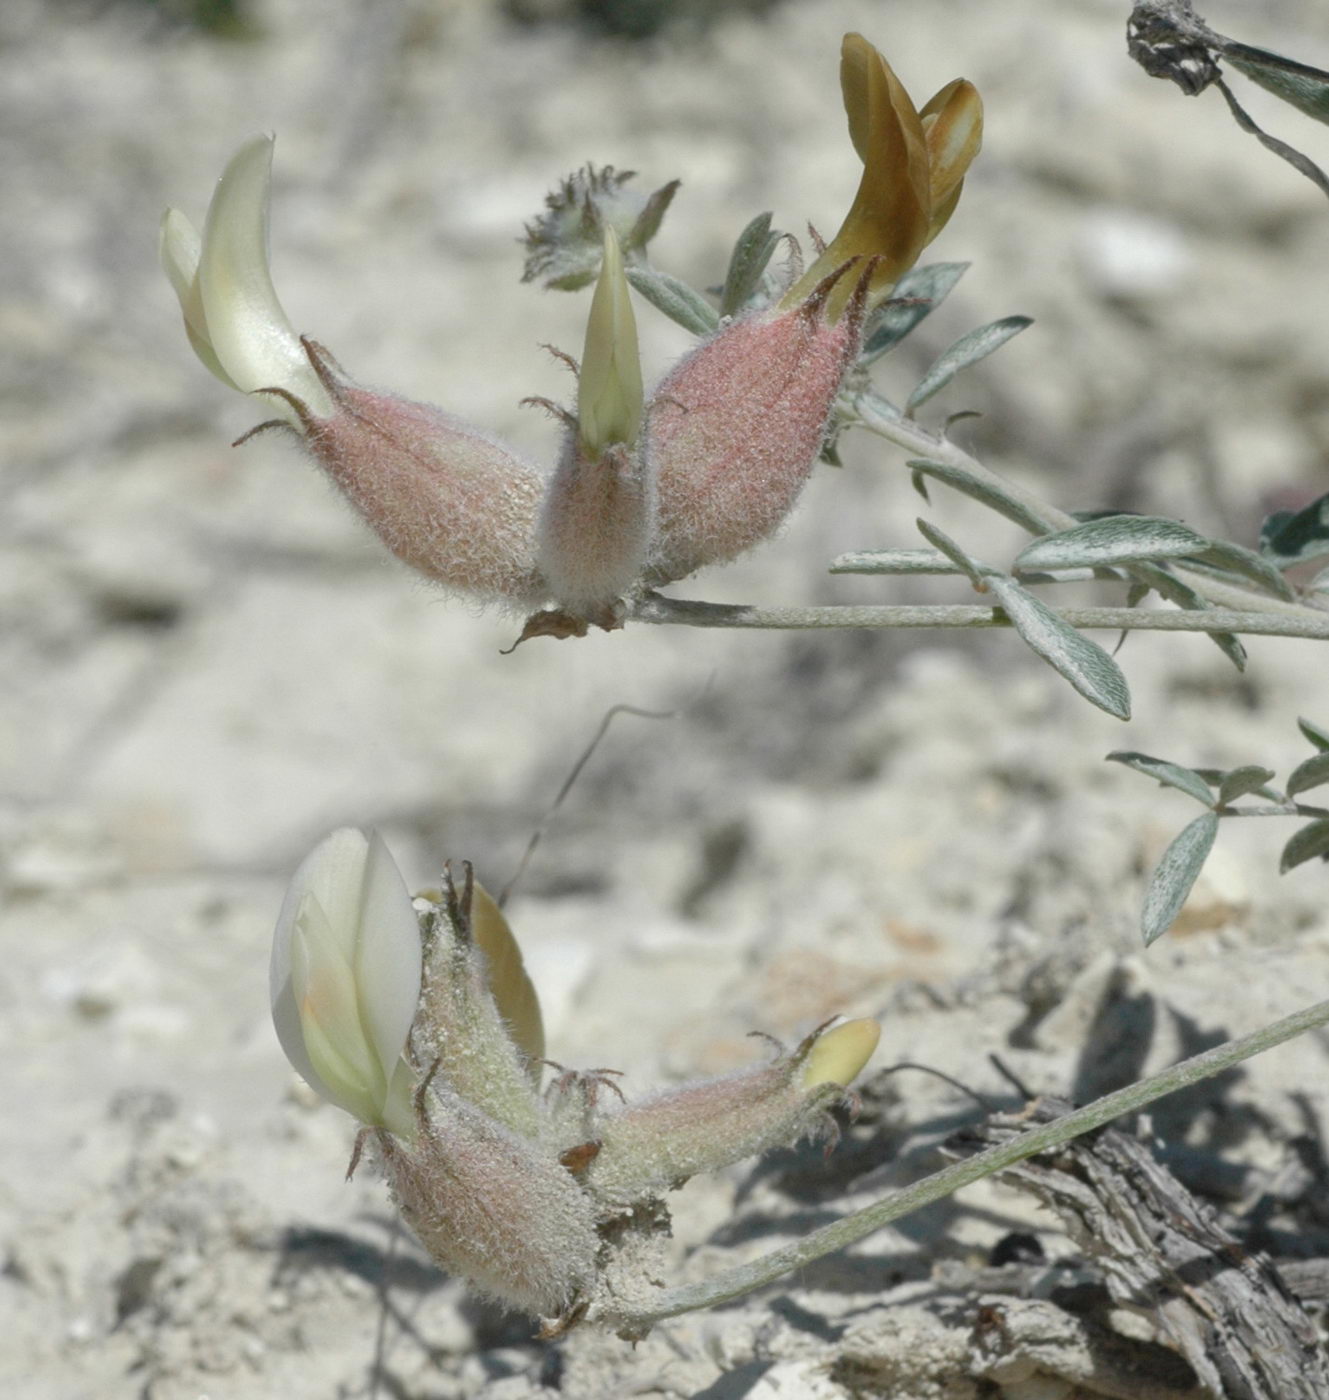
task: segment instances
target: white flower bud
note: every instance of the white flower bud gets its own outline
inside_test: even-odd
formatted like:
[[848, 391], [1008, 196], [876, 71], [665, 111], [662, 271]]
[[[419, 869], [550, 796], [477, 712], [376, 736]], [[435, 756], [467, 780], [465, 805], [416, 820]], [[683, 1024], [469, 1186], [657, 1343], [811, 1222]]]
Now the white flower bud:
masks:
[[349, 828], [331, 833], [301, 864], [290, 884], [276, 928], [270, 970], [272, 1012], [277, 1035], [290, 1063], [316, 1092], [365, 1123], [410, 1139], [415, 1130], [411, 1099], [416, 1076], [403, 1055], [420, 994], [422, 955], [419, 925], [402, 877], [380, 837]]

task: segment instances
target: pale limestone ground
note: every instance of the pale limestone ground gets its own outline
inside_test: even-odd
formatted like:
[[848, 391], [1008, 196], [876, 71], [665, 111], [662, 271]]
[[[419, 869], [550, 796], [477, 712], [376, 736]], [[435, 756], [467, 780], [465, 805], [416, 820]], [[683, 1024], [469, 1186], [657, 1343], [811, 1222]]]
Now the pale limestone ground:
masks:
[[[255, 42], [234, 47], [152, 29], [132, 10], [8, 0], [0, 17], [0, 461], [1, 1063], [0, 1390], [36, 1400], [364, 1394], [387, 1209], [370, 1175], [342, 1184], [349, 1123], [293, 1090], [266, 1019], [266, 948], [285, 876], [315, 838], [338, 823], [380, 824], [413, 881], [462, 856], [499, 884], [607, 706], [686, 707], [671, 723], [621, 718], [533, 862], [513, 915], [547, 999], [554, 1056], [624, 1069], [637, 1085], [741, 1062], [753, 1027], [790, 1037], [831, 1012], [888, 1013], [881, 1063], [910, 1057], [996, 1090], [984, 1053], [999, 1049], [1035, 1087], [1067, 1091], [1111, 961], [1210, 1033], [1241, 1033], [1329, 988], [1324, 872], [1273, 875], [1286, 827], [1250, 822], [1226, 828], [1180, 934], [1142, 955], [1133, 929], [1145, 872], [1189, 814], [1187, 801], [1100, 761], [1122, 746], [1212, 765], [1298, 762], [1297, 712], [1327, 721], [1324, 659], [1307, 647], [1256, 641], [1244, 680], [1202, 639], [1134, 638], [1123, 654], [1138, 717], [1126, 727], [1086, 707], [1009, 637], [804, 637], [649, 629], [497, 655], [512, 626], [440, 598], [395, 566], [295, 452], [272, 436], [229, 450], [255, 415], [193, 362], [153, 255], [156, 220], [168, 201], [199, 217], [225, 157], [252, 130], [278, 132], [273, 264], [287, 309], [366, 381], [439, 402], [550, 456], [553, 427], [516, 400], [570, 392], [540, 341], [578, 349], [586, 301], [519, 286], [515, 237], [555, 178], [590, 158], [685, 182], [656, 258], [698, 284], [720, 277], [728, 240], [759, 209], [831, 232], [857, 178], [834, 83], [838, 35], [861, 27], [921, 93], [963, 71], [988, 97], [988, 147], [936, 256], [975, 261], [952, 300], [880, 376], [898, 392], [948, 340], [981, 321], [1023, 310], [1039, 324], [937, 403], [985, 410], [968, 440], [1064, 505], [1152, 508], [1249, 541], [1262, 508], [1329, 487], [1329, 321], [1322, 278], [1329, 233], [1323, 198], [1231, 126], [1215, 93], [1190, 103], [1124, 58], [1122, 4], [790, 3], [769, 22], [723, 21], [699, 43], [637, 47], [505, 26], [484, 4], [266, 2]], [[639, 1350], [587, 1334], [552, 1354], [413, 1260], [397, 1268], [389, 1369], [403, 1395], [527, 1397], [562, 1367], [564, 1395], [843, 1396], [810, 1316], [840, 1317], [904, 1357], [927, 1333], [926, 1309], [880, 1327], [882, 1272], [984, 1248], [1027, 1208], [991, 1191], [808, 1274], [783, 1302], [671, 1324]], [[851, 439], [845, 472], [820, 471], [784, 538], [741, 565], [675, 590], [689, 596], [770, 602], [902, 596], [821, 570], [843, 548], [913, 543], [914, 498], [894, 456]], [[1233, 1152], [1276, 1172], [1283, 1135], [1304, 1130], [1288, 1095], [1324, 1080], [1323, 1054], [1309, 1041], [1257, 1066], [1230, 1094], [1268, 1116]], [[1209, 13], [1216, 26], [1314, 61], [1329, 59], [1329, 26], [1310, 4]], [[726, 1222], [738, 1176], [680, 1197], [678, 1259]], [[998, 562], [1014, 541], [939, 493], [934, 518]], [[963, 1101], [915, 1076], [896, 1110], [903, 1124], [959, 1120]], [[1259, 119], [1326, 160], [1325, 134], [1274, 103], [1251, 99]], [[644, 311], [650, 371], [685, 348], [681, 334]], [[1023, 1050], [1009, 1036], [1043, 994], [1062, 1003]], [[1153, 1066], [1191, 1047], [1164, 1034], [1139, 1052]], [[886, 1169], [854, 1186], [863, 1198], [891, 1183]]]

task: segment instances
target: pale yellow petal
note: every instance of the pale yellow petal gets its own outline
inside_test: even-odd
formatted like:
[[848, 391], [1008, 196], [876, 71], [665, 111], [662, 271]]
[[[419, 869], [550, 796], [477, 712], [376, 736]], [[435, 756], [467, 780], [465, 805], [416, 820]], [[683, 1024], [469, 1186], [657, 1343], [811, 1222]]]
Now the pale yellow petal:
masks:
[[644, 395], [636, 326], [619, 243], [613, 229], [605, 225], [602, 267], [592, 299], [579, 381], [578, 412], [580, 439], [586, 448], [597, 457], [612, 444], [634, 445], [641, 430]]
[[[486, 959], [489, 987], [499, 1013], [509, 1027], [514, 1042], [533, 1065], [543, 1057], [545, 1048], [542, 1014], [537, 993], [526, 971], [520, 948], [503, 913], [484, 888], [477, 883], [474, 887], [471, 915], [473, 937]], [[536, 1064], [533, 1077], [538, 1080], [540, 1070]]]
[[861, 161], [867, 162], [869, 146], [869, 119], [871, 71], [878, 57], [877, 50], [858, 32], [845, 35], [842, 45], [840, 78], [843, 98], [852, 143]]
[[801, 1081], [804, 1087], [810, 1089], [822, 1084], [831, 1083], [847, 1086], [860, 1072], [874, 1053], [880, 1038], [880, 1025], [871, 1019], [857, 1019], [839, 1024], [819, 1037], [808, 1053], [801, 1067]]

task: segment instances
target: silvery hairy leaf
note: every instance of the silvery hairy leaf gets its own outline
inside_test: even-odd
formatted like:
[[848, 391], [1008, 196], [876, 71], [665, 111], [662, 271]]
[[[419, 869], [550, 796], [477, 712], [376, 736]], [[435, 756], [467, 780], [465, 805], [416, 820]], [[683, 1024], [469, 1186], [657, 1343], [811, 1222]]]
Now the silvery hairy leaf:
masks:
[[[1212, 606], [1199, 592], [1172, 574], [1162, 565], [1141, 562], [1130, 566], [1140, 580], [1145, 582], [1162, 596], [1185, 610], [1204, 611]], [[1227, 632], [1206, 633], [1239, 671], [1245, 671], [1246, 653], [1244, 646], [1234, 633]]]
[[1228, 541], [1210, 541], [1205, 549], [1188, 558], [1187, 563], [1239, 576], [1244, 581], [1252, 583], [1270, 593], [1286, 600], [1292, 600], [1294, 595], [1279, 569], [1257, 552]]
[[781, 237], [780, 233], [771, 231], [771, 215], [768, 211], [754, 218], [741, 233], [734, 246], [720, 299], [720, 316], [732, 315], [742, 308], [756, 290]]
[[829, 567], [829, 572], [836, 574], [918, 574], [939, 575], [954, 574], [962, 572], [956, 564], [938, 550], [906, 549], [888, 549], [848, 552], [837, 556]]
[[905, 338], [917, 325], [937, 308], [969, 267], [969, 263], [937, 263], [911, 269], [897, 282], [890, 297], [873, 318], [859, 360], [859, 364], [870, 364]]
[[675, 322], [696, 335], [708, 335], [716, 329], [719, 323], [719, 313], [700, 294], [683, 282], [655, 268], [639, 264], [629, 264], [625, 269], [627, 280], [649, 302]]
[[1318, 819], [1301, 828], [1285, 845], [1280, 860], [1280, 873], [1284, 873], [1309, 860], [1329, 855], [1329, 819]]
[[1286, 788], [1287, 796], [1292, 797], [1300, 793], [1329, 782], [1329, 752], [1320, 752], [1303, 762], [1292, 772], [1287, 781]]
[[929, 459], [912, 459], [905, 464], [917, 475], [922, 474], [937, 479], [987, 506], [1028, 531], [1041, 535], [1049, 529], [1048, 524], [1032, 510], [1000, 487], [975, 477], [960, 466]]
[[1229, 771], [1223, 777], [1218, 788], [1218, 800], [1220, 804], [1227, 805], [1239, 798], [1254, 793], [1270, 796], [1264, 786], [1275, 776], [1273, 771], [1258, 765], [1245, 765]]
[[1313, 746], [1322, 751], [1329, 751], [1329, 731], [1300, 716], [1297, 721], [1299, 729], [1303, 735]]
[[1045, 661], [1067, 679], [1079, 693], [1114, 717], [1124, 720], [1130, 718], [1130, 696], [1125, 677], [1116, 663], [1101, 647], [1078, 631], [1008, 576], [996, 575], [985, 580], [1022, 639]]
[[961, 371], [989, 355], [1014, 336], [1032, 324], [1032, 317], [1016, 315], [1000, 319], [971, 331], [952, 344], [931, 366], [910, 395], [905, 407], [906, 416], [911, 416], [915, 410], [946, 386]]
[[1165, 518], [1133, 515], [1113, 515], [1091, 520], [1037, 539], [1024, 548], [1013, 563], [1017, 570], [1108, 566], [1121, 563], [1183, 557], [1205, 550], [1211, 541], [1179, 522]]
[[1197, 817], [1170, 844], [1152, 875], [1142, 911], [1141, 928], [1145, 945], [1149, 946], [1170, 928], [1180, 912], [1211, 849], [1218, 829], [1219, 818], [1210, 811]]
[[981, 590], [984, 586], [983, 579], [996, 573], [991, 567], [971, 557], [954, 541], [937, 527], [920, 518], [916, 522], [917, 528], [937, 550], [954, 564], [957, 570], [967, 575], [975, 588]]
[[1207, 808], [1212, 807], [1214, 799], [1209, 787], [1202, 776], [1194, 770], [1142, 753], [1131, 751], [1115, 751], [1107, 755], [1107, 761], [1117, 762], [1154, 779], [1162, 785], [1173, 787], [1190, 795]]

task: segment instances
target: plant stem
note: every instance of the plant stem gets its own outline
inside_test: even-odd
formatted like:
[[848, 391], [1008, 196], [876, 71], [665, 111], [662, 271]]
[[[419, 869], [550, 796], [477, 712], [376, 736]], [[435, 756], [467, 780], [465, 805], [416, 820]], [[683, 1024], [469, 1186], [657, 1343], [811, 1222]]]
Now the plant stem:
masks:
[[796, 1269], [859, 1240], [881, 1228], [969, 1184], [1078, 1137], [1173, 1092], [1220, 1073], [1245, 1060], [1329, 1021], [1329, 1001], [1323, 1001], [1238, 1039], [1234, 1039], [997, 1146], [948, 1167], [865, 1208], [756, 1259], [701, 1282], [662, 1291], [648, 1308], [608, 1308], [596, 1318], [626, 1335], [643, 1335], [653, 1323], [679, 1314], [729, 1301], [770, 1283]]
[[[1026, 488], [987, 467], [943, 435], [932, 434], [911, 419], [890, 417], [873, 409], [870, 399], [860, 398], [855, 405], [860, 426], [908, 452], [910, 456], [928, 458], [954, 466], [980, 482], [994, 487], [1057, 530], [1068, 529], [1080, 523], [1075, 517], [1050, 504]], [[1175, 564], [1173, 572], [1208, 600], [1244, 612], [1260, 612], [1287, 616], [1326, 616], [1319, 610], [1217, 580], [1211, 576]], [[1325, 635], [1299, 632], [1285, 635]]]
[[[770, 629], [847, 628], [985, 628], [1010, 626], [1009, 619], [998, 607], [975, 605], [838, 605], [764, 608], [743, 604], [717, 604], [649, 594], [630, 607], [630, 619], [650, 624], [682, 624], [696, 627]], [[1134, 607], [1058, 609], [1058, 615], [1076, 628], [1116, 630], [1150, 630], [1204, 633], [1229, 632], [1329, 640], [1329, 613], [1303, 607], [1292, 612], [1238, 611], [1227, 609], [1145, 611]]]

